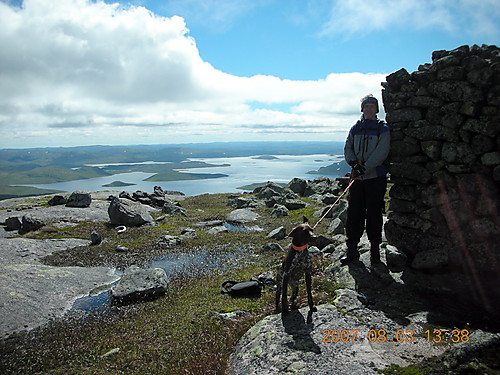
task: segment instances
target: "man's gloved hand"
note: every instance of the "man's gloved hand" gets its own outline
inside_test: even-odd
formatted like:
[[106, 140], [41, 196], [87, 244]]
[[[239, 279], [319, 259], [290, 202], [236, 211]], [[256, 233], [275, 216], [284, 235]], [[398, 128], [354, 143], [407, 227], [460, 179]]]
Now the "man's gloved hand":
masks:
[[356, 164], [352, 167], [353, 171], [353, 176], [356, 178], [362, 175], [366, 172], [366, 168], [362, 165], [360, 164]]

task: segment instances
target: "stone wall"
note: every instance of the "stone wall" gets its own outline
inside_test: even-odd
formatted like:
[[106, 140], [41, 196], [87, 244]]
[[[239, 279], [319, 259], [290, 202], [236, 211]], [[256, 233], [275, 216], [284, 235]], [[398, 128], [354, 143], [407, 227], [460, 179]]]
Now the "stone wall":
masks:
[[470, 289], [463, 292], [487, 309], [491, 309], [493, 295], [500, 296], [500, 199], [499, 195], [500, 177], [500, 49], [495, 46], [461, 46], [453, 51], [436, 51], [432, 53], [432, 64], [422, 64], [416, 72], [408, 73], [404, 68], [386, 77], [382, 93], [387, 122], [391, 132], [390, 181], [394, 184], [390, 190], [390, 211], [385, 229], [388, 242], [407, 254], [412, 268], [428, 273], [458, 273], [466, 276]]

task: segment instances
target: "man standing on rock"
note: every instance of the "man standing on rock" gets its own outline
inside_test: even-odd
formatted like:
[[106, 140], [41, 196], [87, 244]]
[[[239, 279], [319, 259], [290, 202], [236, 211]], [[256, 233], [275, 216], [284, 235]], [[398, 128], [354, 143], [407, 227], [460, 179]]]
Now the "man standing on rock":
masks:
[[344, 152], [345, 159], [352, 169], [351, 177], [356, 179], [350, 187], [350, 192], [346, 227], [347, 243], [347, 251], [346, 256], [340, 260], [344, 265], [359, 258], [357, 247], [364, 230], [366, 220], [366, 229], [368, 238], [371, 244], [370, 252], [372, 265], [380, 262], [380, 245], [382, 241], [382, 234], [384, 198], [387, 186], [386, 174], [388, 169], [384, 163], [388, 156], [390, 148], [390, 136], [389, 129], [385, 123], [376, 117], [379, 110], [377, 99], [371, 94], [361, 98], [361, 118], [350, 130], [345, 143]]

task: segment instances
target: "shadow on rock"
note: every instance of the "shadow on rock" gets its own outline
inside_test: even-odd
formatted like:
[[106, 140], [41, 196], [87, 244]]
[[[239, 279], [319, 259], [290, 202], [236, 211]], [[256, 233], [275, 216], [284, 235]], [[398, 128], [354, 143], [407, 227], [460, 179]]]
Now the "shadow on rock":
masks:
[[373, 267], [366, 267], [362, 261], [350, 263], [347, 271], [352, 279], [353, 286], [351, 286], [360, 296], [361, 303], [366, 307], [372, 310], [382, 311], [387, 317], [402, 325], [406, 325], [410, 323], [408, 316], [421, 311], [426, 311], [428, 307], [426, 303], [421, 299], [415, 298], [414, 293], [407, 285], [394, 279], [386, 265], [382, 263], [378, 264]]
[[425, 323], [435, 326], [454, 327], [462, 327], [469, 326], [495, 332], [498, 332], [498, 324], [487, 317], [473, 306], [461, 303], [453, 291], [445, 287], [452, 276], [457, 279], [456, 283], [459, 284], [461, 280], [457, 275], [428, 275], [424, 278], [417, 272], [406, 267], [402, 273], [392, 273], [384, 263], [378, 264], [373, 267], [366, 266], [364, 262], [359, 260], [337, 270], [337, 276], [342, 277], [342, 283], [350, 289], [355, 290], [361, 297], [362, 304], [369, 309], [381, 311], [389, 318], [402, 325], [407, 325], [425, 311]]
[[[286, 344], [290, 349], [319, 354], [321, 353], [320, 347], [316, 344], [311, 336], [311, 333], [314, 328], [314, 324], [306, 324], [304, 317], [298, 310], [294, 310], [282, 318], [283, 325], [285, 329], [285, 332], [293, 337], [293, 342]], [[308, 314], [312, 314], [310, 311]]]

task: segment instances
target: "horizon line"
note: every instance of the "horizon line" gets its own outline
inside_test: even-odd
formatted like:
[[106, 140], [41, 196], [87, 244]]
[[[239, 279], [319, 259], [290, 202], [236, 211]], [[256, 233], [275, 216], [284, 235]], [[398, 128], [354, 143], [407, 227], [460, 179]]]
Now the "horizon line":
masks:
[[344, 143], [344, 141], [214, 141], [212, 142], [198, 142], [176, 143], [165, 143], [143, 144], [114, 145], [106, 144], [85, 145], [69, 146], [50, 146], [28, 147], [23, 148], [21, 147], [13, 147], [9, 148], [5, 147], [0, 147], [0, 151], [27, 150], [56, 149], [73, 149], [80, 148], [103, 147], [117, 148], [122, 147], [133, 147], [176, 146], [199, 145], [233, 144], [265, 144], [277, 143], [284, 144], [282, 143], [291, 144], [295, 143], [298, 144], [311, 144]]

